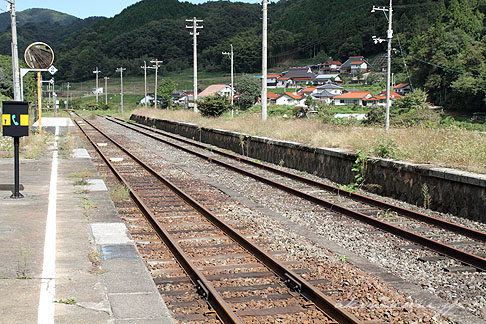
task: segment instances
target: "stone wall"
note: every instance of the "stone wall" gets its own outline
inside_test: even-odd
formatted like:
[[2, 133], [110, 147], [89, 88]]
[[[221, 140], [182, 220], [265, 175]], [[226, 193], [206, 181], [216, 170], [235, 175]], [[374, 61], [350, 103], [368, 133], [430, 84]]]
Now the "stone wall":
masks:
[[[486, 223], [486, 176], [457, 170], [377, 158], [370, 158], [367, 164], [365, 175], [366, 179], [366, 188], [375, 193], [422, 206], [425, 199], [429, 200], [431, 209], [452, 214]], [[236, 152], [257, 159], [281, 165], [327, 178], [341, 184], [348, 184], [354, 181], [354, 174], [351, 170], [356, 157], [352, 151], [340, 149], [320, 148], [313, 148], [298, 143], [271, 139], [222, 130], [200, 127], [194, 124], [149, 118], [142, 116], [132, 115], [131, 119], [142, 124]], [[427, 187], [428, 195], [424, 195], [424, 186]]]

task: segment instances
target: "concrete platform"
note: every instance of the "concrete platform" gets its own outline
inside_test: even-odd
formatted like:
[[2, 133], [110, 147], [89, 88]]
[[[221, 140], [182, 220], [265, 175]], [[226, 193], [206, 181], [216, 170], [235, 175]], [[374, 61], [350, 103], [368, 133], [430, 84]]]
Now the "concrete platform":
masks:
[[[172, 318], [157, 289], [115, 209], [104, 184], [91, 161], [84, 153], [71, 158], [58, 158], [57, 179], [50, 172], [55, 169], [56, 150], [53, 145], [39, 160], [20, 160], [20, 180], [24, 188], [21, 192], [26, 198], [15, 200], [10, 198], [9, 186], [1, 186], [13, 183], [13, 159], [0, 159], [0, 196], [0, 293], [0, 323], [174, 323]], [[87, 186], [74, 186], [73, 172], [89, 171], [92, 176]]]

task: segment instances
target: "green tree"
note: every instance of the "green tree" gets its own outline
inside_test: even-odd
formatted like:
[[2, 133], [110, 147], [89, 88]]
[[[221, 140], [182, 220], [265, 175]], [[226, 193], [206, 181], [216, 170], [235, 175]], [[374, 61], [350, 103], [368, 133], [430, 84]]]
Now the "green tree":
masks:
[[172, 94], [173, 92], [176, 88], [176, 83], [169, 78], [166, 78], [159, 84], [158, 89], [158, 96], [162, 97], [161, 102], [162, 100], [161, 104], [162, 108], [168, 108], [172, 103]]
[[197, 104], [202, 116], [211, 117], [218, 117], [226, 111], [228, 111], [231, 107], [230, 103], [226, 97], [218, 95], [210, 96], [202, 98], [204, 99], [197, 100]]
[[238, 80], [236, 86], [236, 90], [239, 94], [239, 105], [242, 110], [245, 110], [251, 107], [257, 102], [259, 97], [261, 93], [261, 82], [257, 79], [250, 76], [245, 76]]
[[305, 104], [308, 108], [312, 108], [313, 107], [315, 103], [314, 100], [311, 95], [309, 95], [306, 97]]

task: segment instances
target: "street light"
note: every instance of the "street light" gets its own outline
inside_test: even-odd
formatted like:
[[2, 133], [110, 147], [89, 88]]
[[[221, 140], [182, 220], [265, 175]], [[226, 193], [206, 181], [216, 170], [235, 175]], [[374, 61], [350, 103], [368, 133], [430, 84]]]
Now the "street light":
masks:
[[[389, 129], [390, 100], [390, 92], [391, 70], [391, 48], [393, 35], [392, 24], [392, 16], [393, 12], [392, 5], [392, 0], [390, 0], [389, 7], [375, 7], [374, 5], [371, 11], [373, 13], [377, 11], [382, 11], [385, 15], [388, 21], [387, 39], [388, 45], [387, 55], [388, 59], [387, 64], [387, 78], [386, 99], [385, 127], [385, 129], [388, 134]], [[386, 40], [373, 36], [373, 40], [375, 44], [381, 43]], [[390, 14], [387, 16], [386, 11]]]

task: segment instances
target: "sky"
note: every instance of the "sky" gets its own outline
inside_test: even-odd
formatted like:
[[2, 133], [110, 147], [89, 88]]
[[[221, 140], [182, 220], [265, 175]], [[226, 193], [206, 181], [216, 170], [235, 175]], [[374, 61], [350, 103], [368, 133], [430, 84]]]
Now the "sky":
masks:
[[[17, 11], [33, 8], [45, 8], [54, 10], [69, 14], [83, 19], [92, 16], [99, 16], [112, 17], [120, 12], [127, 7], [140, 1], [141, 0], [16, 0], [15, 2]], [[191, 0], [187, 2], [198, 3], [206, 2], [206, 0]], [[244, 2], [256, 2], [256, 0], [240, 0]]]

